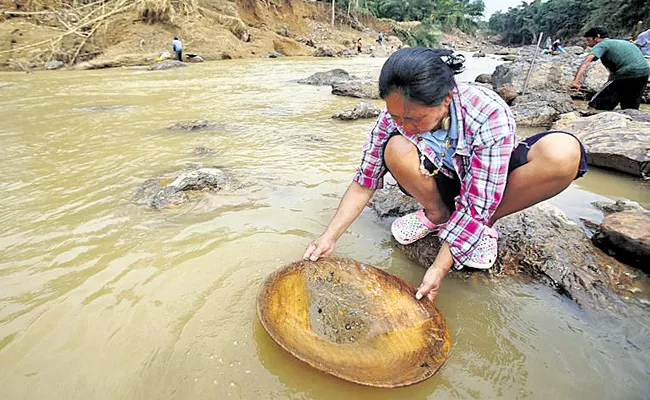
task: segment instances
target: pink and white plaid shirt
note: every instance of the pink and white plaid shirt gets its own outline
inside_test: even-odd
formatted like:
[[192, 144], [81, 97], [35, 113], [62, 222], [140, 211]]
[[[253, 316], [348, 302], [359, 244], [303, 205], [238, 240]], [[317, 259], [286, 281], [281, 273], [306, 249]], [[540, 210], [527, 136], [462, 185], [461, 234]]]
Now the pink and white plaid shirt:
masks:
[[[461, 181], [460, 195], [455, 198], [455, 209], [448, 222], [440, 232], [439, 237], [448, 243], [455, 262], [462, 265], [469, 257], [478, 244], [492, 216], [501, 202], [507, 179], [510, 156], [517, 144], [515, 120], [508, 106], [496, 93], [476, 86], [457, 84], [452, 93], [458, 124], [458, 138], [457, 147], [452, 159], [455, 172]], [[373, 189], [383, 188], [383, 176], [386, 170], [383, 160], [383, 146], [391, 133], [400, 133], [417, 147], [433, 162], [436, 156], [425, 141], [420, 141], [418, 136], [399, 131], [390, 114], [385, 109], [379, 116], [364, 145], [361, 162], [353, 179], [363, 186]], [[452, 172], [444, 166], [441, 170], [446, 176], [455, 177]]]

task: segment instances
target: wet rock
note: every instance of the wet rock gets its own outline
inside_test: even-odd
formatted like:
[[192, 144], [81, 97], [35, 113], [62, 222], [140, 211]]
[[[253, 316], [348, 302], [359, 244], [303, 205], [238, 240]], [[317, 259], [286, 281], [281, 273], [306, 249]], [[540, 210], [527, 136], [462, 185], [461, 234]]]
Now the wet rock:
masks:
[[199, 146], [195, 148], [194, 147], [193, 153], [194, 155], [199, 156], [208, 156], [213, 155], [216, 153], [214, 149], [204, 146]]
[[302, 84], [315, 85], [330, 85], [336, 82], [346, 81], [352, 79], [348, 72], [342, 69], [338, 68], [323, 72], [319, 72], [312, 75], [307, 78], [298, 80], [298, 83]]
[[352, 120], [374, 118], [378, 117], [381, 111], [379, 108], [370, 103], [362, 101], [356, 105], [354, 109], [350, 110], [346, 110], [339, 113], [333, 115], [332, 118], [336, 119], [345, 120]]
[[201, 119], [196, 120], [184, 121], [178, 122], [173, 124], [168, 127], [169, 130], [182, 131], [190, 132], [208, 129], [214, 126], [215, 124], [209, 120]]
[[337, 57], [341, 56], [344, 49], [342, 48], [336, 48], [329, 46], [319, 46], [314, 54], [314, 57]]
[[619, 260], [644, 271], [650, 274], [650, 211], [642, 210], [626, 211], [613, 213], [605, 217], [599, 228], [592, 237], [592, 241], [599, 247]]
[[486, 54], [482, 52], [478, 52], [473, 54], [473, 57], [480, 58], [486, 57]]
[[277, 52], [273, 52], [267, 57], [272, 58], [280, 58], [284, 57], [284, 54]]
[[644, 112], [639, 110], [631, 109], [627, 109], [623, 110], [617, 110], [618, 113], [629, 116], [632, 120], [641, 122], [645, 122], [650, 123], [650, 114]]
[[515, 55], [508, 55], [501, 57], [502, 62], [503, 61], [512, 62], [517, 61], [519, 57]]
[[388, 54], [386, 50], [383, 46], [374, 46], [371, 48], [370, 55], [372, 57], [386, 57], [389, 55]]
[[154, 64], [150, 69], [153, 70], [166, 70], [175, 68], [186, 67], [186, 64], [180, 61], [176, 60], [164, 60]]
[[[221, 170], [217, 168], [200, 168], [184, 172], [180, 175], [171, 183], [162, 188], [158, 187], [158, 191], [146, 201], [150, 206], [156, 209], [161, 209], [172, 206], [177, 206], [187, 202], [189, 198], [185, 191], [218, 191], [225, 187], [227, 179], [225, 173]], [[151, 189], [153, 180], [146, 181], [147, 187], [139, 190], [141, 195], [151, 193]]]
[[476, 77], [475, 82], [480, 83], [492, 84], [493, 81], [492, 76], [491, 74], [481, 74]]
[[332, 83], [332, 94], [336, 95], [360, 98], [379, 99], [379, 94], [378, 83], [373, 80], [350, 80], [346, 81], [336, 82]]
[[[496, 88], [495, 90], [504, 101], [510, 104], [518, 95], [516, 91], [511, 85], [507, 84]], [[493, 83], [493, 87], [495, 87], [494, 85]]]
[[152, 199], [161, 189], [161, 179], [155, 178], [151, 178], [139, 185], [133, 190], [133, 194], [132, 199], [133, 203], [139, 205], [150, 205]]
[[562, 115], [558, 121], [553, 125], [552, 129], [569, 131], [581, 140], [587, 151], [587, 159], [589, 164], [597, 166], [616, 170], [644, 178], [650, 177], [650, 123], [635, 121], [629, 116], [614, 112], [604, 112], [586, 117], [581, 117], [575, 112]]
[[564, 49], [570, 54], [575, 55], [582, 55], [584, 52], [585, 54], [585, 49], [583, 47], [579, 46], [569, 46]]
[[133, 108], [133, 106], [123, 105], [106, 105], [104, 106], [92, 106], [88, 107], [74, 108], [73, 110], [77, 112], [100, 112], [111, 111], [126, 110], [132, 108]]
[[48, 62], [45, 64], [45, 69], [48, 70], [54, 70], [62, 68], [64, 65], [65, 64], [61, 61], [57, 60], [53, 60]]
[[[499, 259], [491, 272], [494, 277], [519, 274], [531, 276], [552, 287], [559, 292], [566, 295], [581, 306], [588, 308], [614, 308], [622, 304], [618, 293], [633, 287], [642, 281], [642, 287], [647, 284], [647, 277], [635, 275], [630, 268], [605, 254], [593, 245], [580, 228], [574, 223], [559, 209], [547, 203], [542, 203], [528, 209], [504, 218], [497, 223], [496, 228], [500, 231], [499, 248]], [[415, 200], [401, 194], [396, 186], [390, 185], [376, 192], [372, 206], [380, 217], [393, 216], [416, 210], [419, 206]], [[407, 257], [425, 268], [432, 264], [440, 247], [440, 242], [436, 235], [430, 235], [408, 246], [396, 245]], [[464, 269], [453, 273], [467, 274], [480, 273], [469, 269]], [[395, 193], [383, 193], [390, 191]]]
[[643, 207], [641, 207], [639, 203], [626, 199], [622, 199], [614, 202], [610, 201], [596, 201], [591, 203], [594, 207], [598, 209], [607, 214], [626, 211], [644, 211]]
[[571, 97], [566, 93], [560, 93], [545, 91], [536, 91], [516, 98], [512, 102], [511, 108], [518, 126], [539, 127], [549, 127], [563, 114], [571, 112], [576, 109], [575, 105]]
[[192, 63], [200, 63], [204, 62], [204, 60], [200, 55], [194, 54], [187, 54], [186, 57], [186, 61]]

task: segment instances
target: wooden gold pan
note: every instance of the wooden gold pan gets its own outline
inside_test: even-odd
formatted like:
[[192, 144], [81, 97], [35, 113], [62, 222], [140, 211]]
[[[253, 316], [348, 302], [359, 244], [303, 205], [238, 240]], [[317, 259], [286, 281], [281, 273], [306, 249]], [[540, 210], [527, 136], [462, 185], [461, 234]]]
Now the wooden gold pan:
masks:
[[431, 377], [447, 359], [450, 348], [450, 334], [443, 317], [428, 299], [417, 301], [414, 297], [415, 290], [410, 284], [375, 267], [347, 259], [322, 259], [316, 262], [301, 261], [290, 264], [274, 272], [265, 280], [257, 299], [257, 313], [262, 324], [271, 337], [282, 347], [297, 358], [322, 371], [343, 379], [364, 385], [380, 387], [399, 387], [413, 384]]

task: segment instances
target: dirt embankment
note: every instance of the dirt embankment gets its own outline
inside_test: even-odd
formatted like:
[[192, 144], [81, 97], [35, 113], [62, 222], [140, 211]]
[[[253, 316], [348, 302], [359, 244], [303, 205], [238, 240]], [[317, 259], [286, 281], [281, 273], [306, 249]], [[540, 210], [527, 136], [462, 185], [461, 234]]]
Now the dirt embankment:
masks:
[[331, 24], [331, 7], [324, 3], [300, 0], [40, 0], [0, 0], [0, 9], [4, 10], [0, 15], [0, 69], [17, 70], [41, 69], [49, 61], [57, 60], [77, 68], [98, 68], [151, 63], [163, 52], [171, 50], [170, 42], [173, 36], [180, 36], [184, 43], [186, 53], [200, 54], [206, 60], [235, 58], [266, 57], [274, 51], [289, 56], [312, 55], [319, 46], [352, 49], [359, 36], [365, 45], [374, 44], [378, 30], [391, 31], [391, 22], [376, 19], [366, 15], [347, 17], [347, 10], [338, 9], [334, 28]]

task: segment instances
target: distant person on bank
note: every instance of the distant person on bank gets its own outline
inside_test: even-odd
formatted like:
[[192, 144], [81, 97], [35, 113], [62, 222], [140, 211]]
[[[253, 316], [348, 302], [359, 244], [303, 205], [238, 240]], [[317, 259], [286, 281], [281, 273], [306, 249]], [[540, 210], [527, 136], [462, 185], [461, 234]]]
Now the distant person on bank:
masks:
[[584, 35], [587, 45], [592, 48], [589, 54], [579, 69], [571, 85], [571, 89], [576, 91], [580, 90], [580, 81], [592, 61], [600, 59], [602, 63], [610, 72], [609, 79], [602, 89], [594, 96], [588, 104], [590, 111], [601, 110], [611, 111], [620, 103], [621, 109], [639, 109], [642, 95], [650, 74], [650, 68], [641, 51], [636, 45], [624, 40], [609, 39], [607, 30], [602, 27], [595, 27], [586, 31]]
[[182, 57], [183, 45], [181, 41], [178, 36], [174, 36], [173, 40], [172, 41], [172, 48], [175, 54], [178, 61], [182, 61]]
[[362, 50], [362, 43], [361, 38], [359, 38], [356, 44], [357, 50], [357, 54], [361, 54]]
[[637, 38], [634, 43], [636, 44], [644, 55], [649, 56], [650, 56], [650, 29], [647, 30], [639, 34]]

